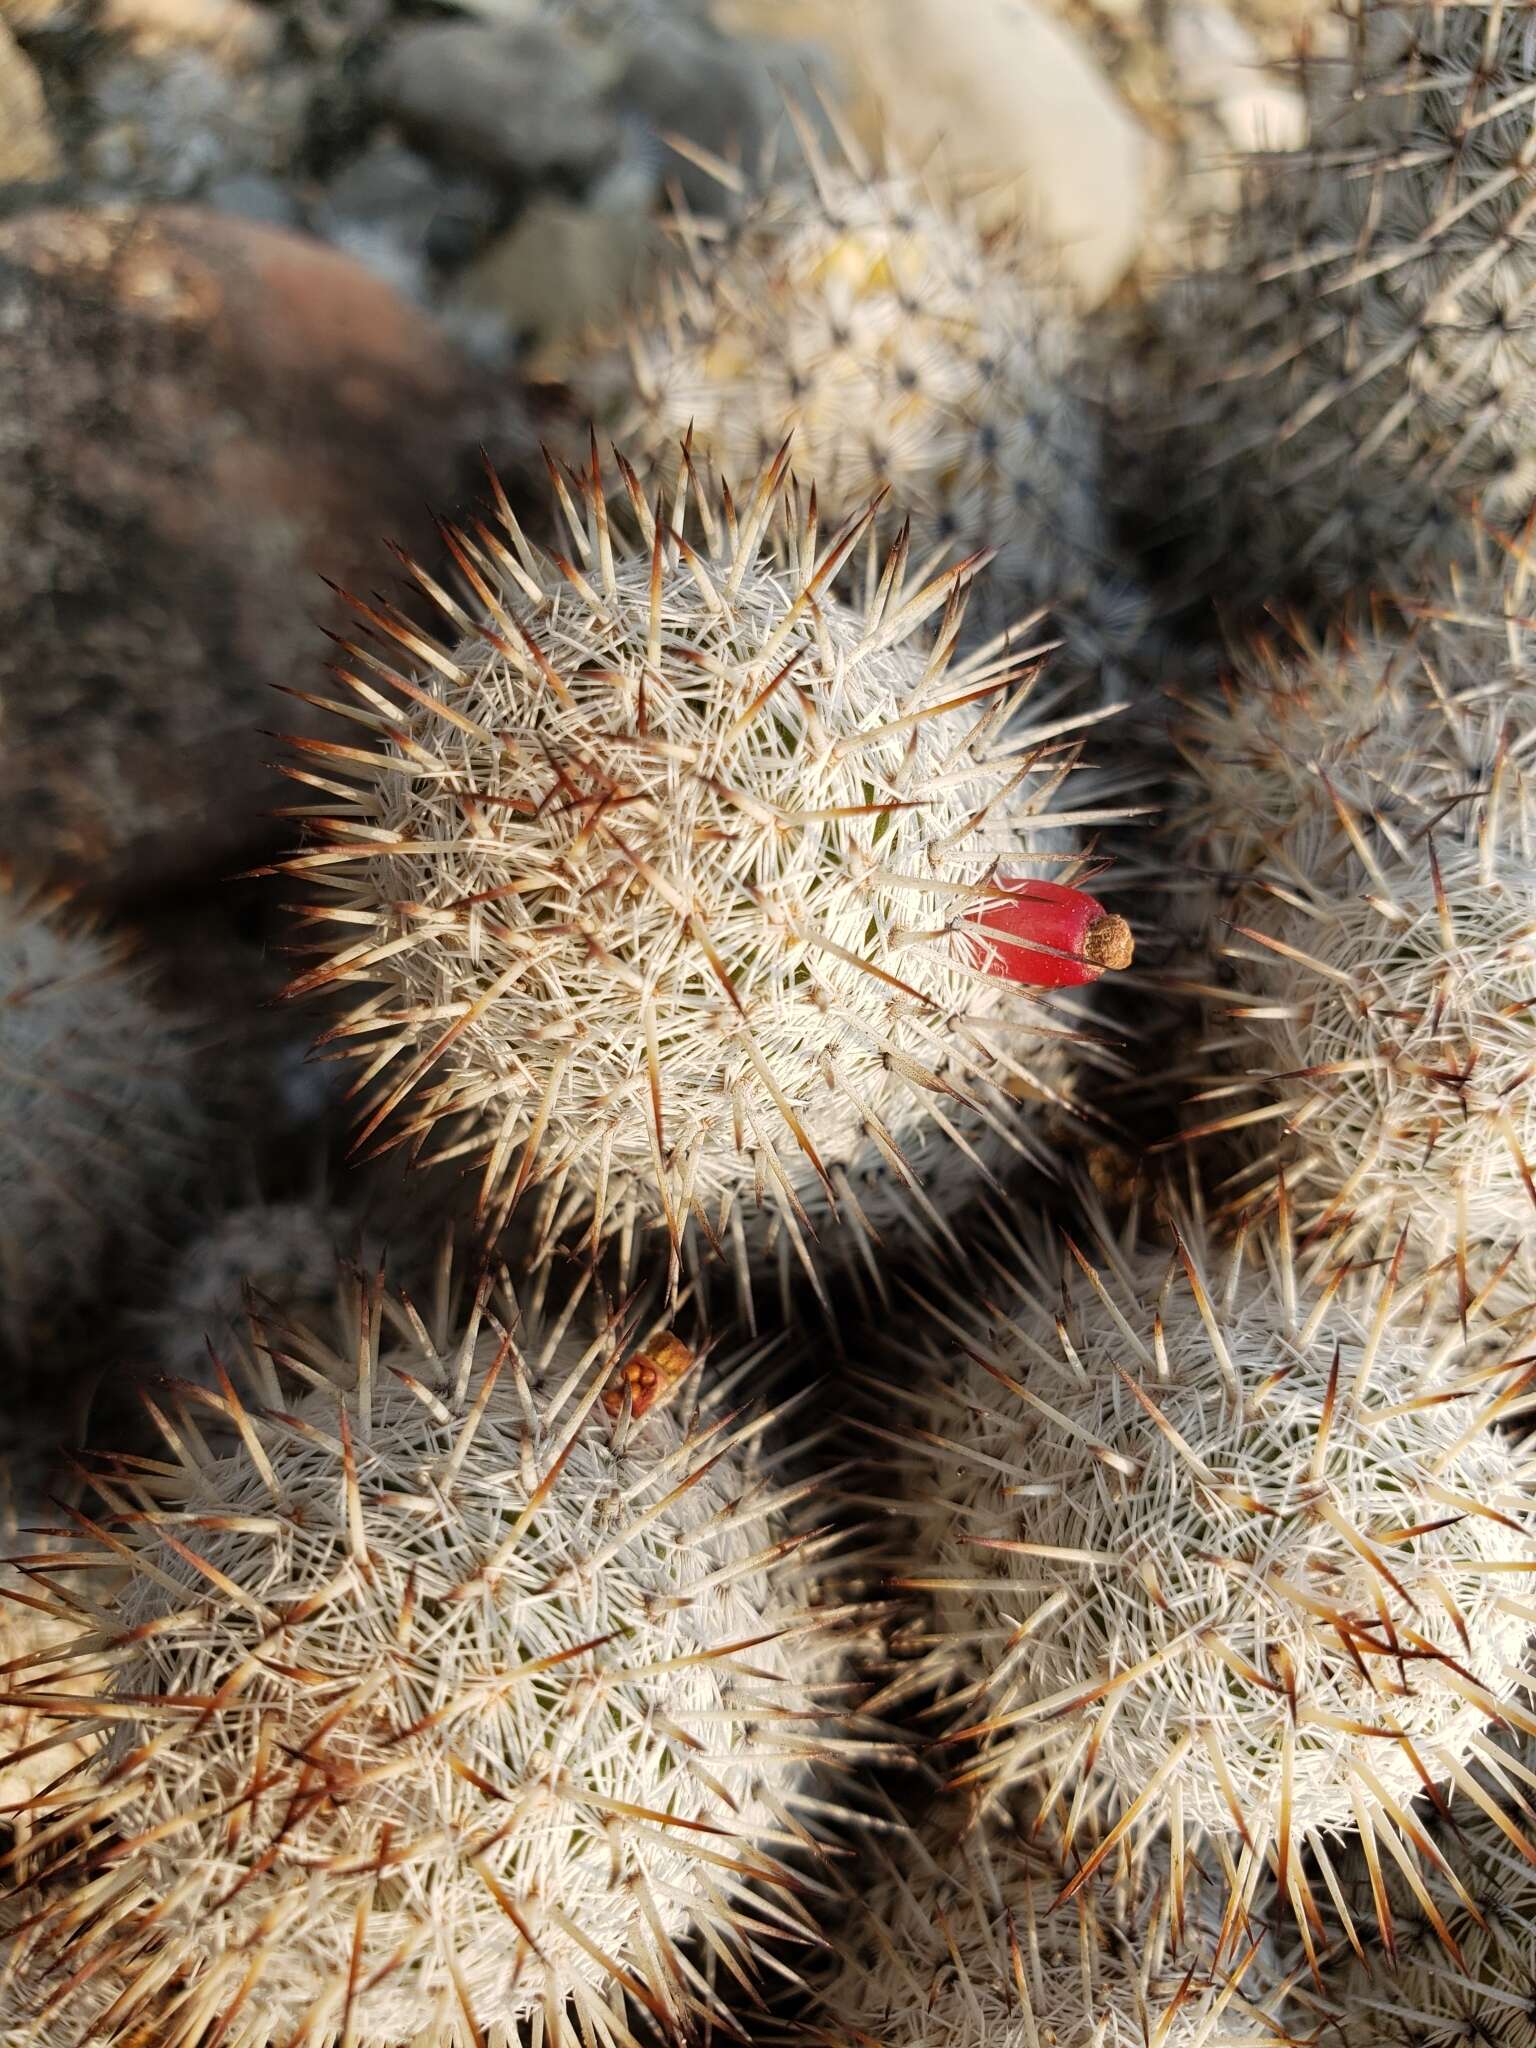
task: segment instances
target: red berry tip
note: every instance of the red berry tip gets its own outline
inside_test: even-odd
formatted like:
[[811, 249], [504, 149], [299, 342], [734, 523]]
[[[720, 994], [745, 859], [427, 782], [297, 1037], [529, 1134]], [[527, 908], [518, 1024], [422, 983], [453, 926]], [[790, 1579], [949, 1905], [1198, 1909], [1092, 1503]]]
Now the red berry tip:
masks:
[[987, 971], [1020, 984], [1045, 988], [1079, 986], [1096, 981], [1103, 972], [1128, 968], [1134, 955], [1134, 938], [1125, 919], [1107, 911], [1088, 893], [1044, 880], [998, 877], [995, 886], [1001, 899], [995, 898], [969, 915], [989, 941]]

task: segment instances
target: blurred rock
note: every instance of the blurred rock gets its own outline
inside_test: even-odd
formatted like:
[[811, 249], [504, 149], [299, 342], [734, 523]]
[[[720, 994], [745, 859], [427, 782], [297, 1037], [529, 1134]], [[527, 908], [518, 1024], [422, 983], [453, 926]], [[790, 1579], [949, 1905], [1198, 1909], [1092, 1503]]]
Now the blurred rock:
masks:
[[95, 23], [102, 29], [121, 36], [136, 54], [153, 56], [184, 49], [202, 50], [229, 70], [245, 69], [272, 56], [280, 31], [276, 17], [263, 12], [249, 0], [100, 0]]
[[292, 191], [273, 177], [257, 172], [238, 172], [229, 176], [212, 180], [205, 189], [203, 196], [208, 206], [217, 212], [234, 214], [242, 218], [280, 227], [296, 227], [302, 224], [300, 207]]
[[80, 0], [0, 0], [0, 21], [24, 33], [34, 30], [44, 25], [55, 25], [80, 13]]
[[444, 318], [472, 351], [494, 356], [497, 348], [518, 340], [532, 347], [554, 342], [612, 318], [638, 289], [647, 266], [656, 260], [663, 237], [651, 213], [652, 181], [645, 165], [630, 164], [604, 180], [581, 202], [546, 196], [533, 200], [507, 234], [497, 240], [457, 278], [444, 308]]
[[436, 269], [457, 269], [474, 256], [493, 234], [504, 205], [491, 182], [466, 172], [448, 171], [386, 134], [380, 134], [329, 183], [313, 210], [314, 225], [324, 235], [409, 296], [426, 300]]
[[[748, 43], [728, 38], [705, 22], [664, 15], [645, 21], [642, 32], [625, 37], [628, 54], [614, 91], [621, 104], [641, 117], [657, 139], [674, 133], [722, 158], [753, 164], [758, 158], [764, 134], [778, 113], [776, 88], [770, 71]], [[711, 211], [720, 206], [720, 187], [708, 173], [675, 154], [664, 163], [667, 178], [678, 183], [690, 204]]]
[[267, 175], [286, 171], [297, 150], [306, 112], [307, 88], [299, 73], [272, 68], [246, 79], [203, 50], [186, 49], [151, 57], [122, 54], [94, 68], [88, 104], [95, 124], [82, 152], [82, 169], [111, 199], [130, 193], [147, 200], [199, 197], [214, 181], [248, 173]]
[[28, 55], [22, 50], [4, 19], [0, 19], [0, 186], [15, 183], [43, 183], [57, 176], [62, 165], [40, 78]]
[[615, 47], [584, 39], [553, 19], [537, 19], [521, 24], [490, 26], [458, 23], [411, 28], [393, 35], [379, 59], [370, 81], [374, 104], [424, 150], [446, 161], [472, 165], [504, 180], [531, 180], [557, 173], [581, 180], [595, 173], [620, 147], [619, 117], [606, 98], [617, 72]]
[[1164, 169], [1163, 152], [1122, 101], [1076, 34], [1032, 0], [750, 0], [717, 0], [717, 16], [729, 30], [821, 43], [840, 63], [852, 92], [850, 111], [857, 131], [871, 144], [887, 133], [908, 161], [922, 161], [937, 147], [932, 169], [988, 196], [988, 208], [997, 216], [1022, 207], [1037, 214], [1046, 234], [1061, 247], [1065, 271], [1091, 302], [1107, 296], [1132, 264], [1157, 200]]
[[321, 571], [366, 590], [378, 585], [383, 535], [426, 548], [423, 501], [452, 502], [486, 425], [474, 412], [462, 363], [437, 327], [351, 261], [296, 235], [188, 208], [93, 214], [34, 212], [0, 226], [0, 531], [6, 535], [6, 576], [0, 584], [0, 808], [10, 857], [84, 878], [98, 897], [138, 896], [178, 877], [223, 875], [276, 831], [261, 815], [288, 788], [268, 767], [277, 747], [258, 728], [291, 728], [309, 715], [269, 686], [323, 684], [317, 616], [341, 621], [317, 579]]

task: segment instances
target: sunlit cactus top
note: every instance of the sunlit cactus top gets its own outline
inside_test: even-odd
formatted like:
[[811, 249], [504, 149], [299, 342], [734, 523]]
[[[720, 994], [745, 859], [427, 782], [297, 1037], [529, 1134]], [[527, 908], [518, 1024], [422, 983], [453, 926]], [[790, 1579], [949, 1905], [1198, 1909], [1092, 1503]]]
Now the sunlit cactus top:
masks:
[[[499, 1216], [540, 1183], [544, 1209], [604, 1235], [632, 1216], [728, 1241], [737, 1209], [771, 1208], [800, 1236], [827, 1224], [849, 1171], [882, 1161], [897, 1175], [908, 1142], [967, 1113], [1011, 1130], [1020, 1092], [1056, 1098], [1059, 1049], [1081, 1026], [1080, 985], [1129, 957], [1126, 926], [1068, 891], [1086, 875], [1078, 831], [1106, 814], [1072, 782], [1087, 715], [1036, 701], [1036, 670], [1007, 649], [951, 659], [963, 590], [976, 560], [918, 582], [898, 541], [858, 611], [831, 595], [832, 579], [870, 523], [868, 510], [825, 540], [780, 455], [736, 497], [703, 489], [691, 469], [664, 513], [648, 505], [626, 467], [632, 530], [616, 530], [598, 470], [556, 479], [570, 553], [535, 549], [501, 500], [498, 527], [449, 534], [466, 596], [437, 593], [456, 636], [440, 647], [393, 613], [360, 604], [376, 642], [348, 648], [349, 737], [310, 746], [301, 772], [326, 798], [291, 869], [320, 884], [321, 959], [293, 987], [355, 990], [355, 1008], [331, 1036], [362, 1059], [366, 1141], [393, 1119], [397, 1136], [481, 1156], [485, 1207]], [[994, 908], [1036, 964], [986, 934]], [[1036, 922], [1019, 924], [1016, 900], [1039, 883]]]
[[[745, 1973], [767, 1931], [804, 1927], [784, 1857], [814, 1826], [819, 1768], [849, 1746], [837, 1646], [851, 1615], [825, 1600], [827, 1544], [801, 1506], [809, 1490], [768, 1446], [780, 1412], [751, 1405], [770, 1378], [761, 1353], [700, 1383], [676, 1337], [556, 1321], [537, 1331], [486, 1286], [466, 1314], [445, 1295], [429, 1326], [400, 1301], [364, 1299], [345, 1386], [321, 1353], [297, 1402], [279, 1386], [274, 1360], [302, 1372], [303, 1350], [259, 1357], [254, 1386], [191, 1395], [164, 1422], [161, 1460], [106, 1460], [77, 1542], [82, 1553], [116, 1552], [122, 1587], [79, 1608], [69, 1640], [47, 1653], [48, 1707], [61, 1741], [92, 1716], [102, 1673], [108, 1745], [95, 1763], [59, 1769], [31, 1812], [55, 1853], [16, 1904], [29, 1923], [8, 1954], [4, 1997], [18, 2033], [47, 2013], [61, 2040], [198, 2042], [212, 2025], [235, 2048], [289, 2041], [381, 2048], [428, 2038], [452, 2048], [526, 2040], [622, 2042], [625, 1999], [678, 2033], [715, 2013], [720, 1992], [681, 1952], [690, 1934]], [[660, 1398], [643, 1356], [684, 1359]]]
[[1407, 1811], [1427, 1783], [1460, 1788], [1496, 1717], [1526, 1713], [1518, 1676], [1532, 1628], [1521, 1586], [1536, 1565], [1528, 1456], [1498, 1425], [1526, 1404], [1531, 1330], [1428, 1342], [1417, 1332], [1411, 1290], [1390, 1270], [1312, 1290], [1299, 1281], [1285, 1208], [1279, 1224], [1226, 1250], [1189, 1216], [1146, 1244], [1118, 1239], [1099, 1223], [1084, 1241], [1028, 1227], [1003, 1241], [1018, 1296], [951, 1280], [934, 1311], [931, 1366], [913, 1393], [907, 1491], [919, 1531], [906, 1577], [937, 1604], [925, 1669], [946, 1692], [957, 1778], [1001, 1792], [1037, 1773], [1101, 1828], [1068, 1889], [1078, 1889], [1109, 1853], [1172, 1833], [1177, 1858], [1206, 1838], [1205, 1866], [1250, 1889], [1268, 1860], [1300, 1924], [1331, 1912], [1319, 1875], [1344, 1833], [1364, 1827], [1412, 1856], [1417, 1841]]
[[565, 366], [574, 393], [639, 463], [672, 475], [683, 433], [730, 478], [751, 473], [794, 431], [800, 469], [815, 480], [825, 515], [836, 522], [889, 486], [888, 531], [910, 513], [916, 557], [949, 545], [998, 551], [992, 584], [1008, 603], [1071, 604], [1110, 581], [1113, 551], [1104, 510], [1099, 432], [1089, 407], [1070, 387], [1072, 330], [1064, 295], [1039, 240], [1022, 222], [989, 233], [898, 164], [872, 168], [853, 147], [830, 156], [802, 123], [803, 176], [767, 180], [741, 198], [726, 221], [683, 216], [672, 224], [680, 251], [622, 333]]

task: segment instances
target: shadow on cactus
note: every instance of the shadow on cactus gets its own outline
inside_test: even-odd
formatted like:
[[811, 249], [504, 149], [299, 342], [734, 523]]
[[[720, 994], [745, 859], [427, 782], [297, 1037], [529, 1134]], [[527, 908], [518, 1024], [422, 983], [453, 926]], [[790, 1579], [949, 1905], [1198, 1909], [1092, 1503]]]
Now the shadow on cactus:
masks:
[[1465, 589], [1408, 619], [1282, 656], [1245, 656], [1223, 697], [1192, 709], [1182, 740], [1189, 781], [1179, 827], [1188, 860], [1204, 865], [1225, 889], [1224, 916], [1209, 941], [1231, 979], [1192, 985], [1209, 1009], [1202, 1087], [1191, 1108], [1188, 1141], [1234, 1134], [1250, 1153], [1230, 1199], [1246, 1207], [1285, 1173], [1318, 1260], [1388, 1256], [1402, 1233], [1417, 1268], [1437, 1268], [1448, 1307], [1461, 1315], [1536, 1295], [1536, 819], [1530, 771], [1536, 697], [1527, 678], [1523, 554], [1508, 577]]

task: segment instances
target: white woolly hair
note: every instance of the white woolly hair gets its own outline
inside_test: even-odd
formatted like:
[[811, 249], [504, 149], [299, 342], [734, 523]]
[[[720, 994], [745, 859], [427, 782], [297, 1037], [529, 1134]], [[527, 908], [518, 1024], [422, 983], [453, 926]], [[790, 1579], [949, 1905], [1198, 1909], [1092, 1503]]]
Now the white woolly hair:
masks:
[[163, 1206], [163, 1183], [186, 1166], [190, 1139], [199, 1121], [188, 1077], [184, 1042], [174, 1023], [145, 996], [143, 976], [124, 945], [71, 912], [65, 892], [24, 888], [0, 865], [0, 1336], [19, 1345], [28, 1314], [44, 1299], [87, 1277], [110, 1241], [139, 1237], [149, 1216]]
[[[1536, 1880], [1529, 1857], [1500, 1824], [1500, 1814], [1469, 1805], [1449, 1822], [1431, 1811], [1425, 1829], [1452, 1869], [1431, 1871], [1423, 1893], [1411, 1890], [1393, 1864], [1370, 1860], [1362, 1848], [1350, 1853], [1343, 1870], [1344, 1888], [1359, 1920], [1376, 1919], [1389, 1933], [1383, 1951], [1357, 1941], [1325, 1986], [1331, 2037], [1346, 2048], [1532, 2048], [1536, 2041]], [[1502, 1757], [1498, 1782], [1483, 1774], [1483, 1791], [1526, 1797], [1536, 1782], [1536, 1751], [1527, 1737]]]
[[1286, 2047], [1291, 2038], [1279, 2018], [1279, 1989], [1268, 1941], [1203, 1923], [1198, 1899], [1169, 1884], [1166, 1860], [1150, 1859], [1133, 1882], [1099, 1886], [1065, 1905], [1059, 1899], [1070, 1870], [1050, 1854], [1054, 1836], [961, 1824], [960, 1815], [939, 1810], [914, 1828], [896, 1825], [874, 1835], [835, 1942], [836, 1963], [815, 1982], [812, 2012], [798, 2038], [836, 2048], [855, 2041], [876, 2048], [1182, 2048]]
[[[30, 1920], [12, 1955], [22, 2010], [99, 2043], [127, 2043], [147, 2020], [164, 2048], [189, 2048], [215, 2020], [229, 2045], [468, 2043], [632, 2044], [640, 2007], [671, 2032], [718, 2017], [715, 1972], [749, 1983], [762, 1937], [807, 1928], [782, 1859], [815, 1825], [817, 1770], [840, 1749], [838, 1640], [851, 1614], [821, 1603], [826, 1535], [797, 1533], [806, 1492], [763, 1446], [777, 1412], [742, 1414], [761, 1354], [719, 1377], [701, 1411], [691, 1383], [640, 1418], [628, 1397], [603, 1402], [627, 1346], [611, 1325], [587, 1341], [567, 1310], [542, 1334], [505, 1322], [485, 1287], [471, 1310], [430, 1330], [404, 1302], [364, 1298], [348, 1388], [333, 1385], [328, 1359], [308, 1371], [314, 1391], [282, 1412], [273, 1354], [257, 1372], [265, 1408], [233, 1391], [193, 1393], [166, 1426], [163, 1460], [109, 1462], [81, 1542], [108, 1535], [127, 1582], [104, 1606], [80, 1608], [72, 1644], [52, 1653], [51, 1708], [65, 1742], [96, 1706], [72, 1679], [106, 1669], [108, 1746], [38, 1805], [58, 1854], [23, 1903]], [[202, 1412], [239, 1440], [221, 1455], [197, 1426]]]
[[916, 556], [951, 547], [997, 551], [984, 598], [1072, 608], [1096, 593], [1113, 613], [1114, 551], [1105, 511], [1099, 426], [1069, 380], [1075, 336], [1066, 295], [1037, 236], [1022, 223], [990, 232], [897, 163], [874, 168], [851, 138], [831, 157], [805, 121], [797, 121], [806, 177], [763, 176], [726, 221], [679, 215], [671, 224], [680, 253], [624, 328], [562, 366], [578, 400], [646, 468], [671, 479], [683, 435], [730, 478], [753, 473], [794, 431], [799, 465], [815, 482], [822, 511], [835, 524], [889, 488], [889, 531], [910, 515]]
[[1488, 517], [1518, 520], [1535, 488], [1536, 349], [1529, 305], [1536, 264], [1529, 216], [1536, 187], [1536, 23], [1523, 3], [1361, 0], [1350, 76], [1326, 61], [1314, 67], [1313, 142], [1303, 150], [1255, 159], [1227, 254], [1212, 272], [1184, 281], [1167, 299], [1169, 358], [1158, 368], [1192, 396], [1182, 410], [1177, 451], [1161, 446], [1147, 481], [1161, 495], [1171, 474], [1187, 482], [1180, 525], [1199, 558], [1196, 578], [1226, 606], [1271, 600], [1300, 574], [1331, 595], [1463, 553], [1469, 532], [1459, 501], [1476, 491]]
[[1525, 1717], [1520, 1684], [1531, 1615], [1511, 1593], [1536, 1562], [1527, 1455], [1494, 1424], [1523, 1391], [1521, 1337], [1447, 1335], [1437, 1351], [1397, 1323], [1411, 1305], [1395, 1274], [1374, 1272], [1312, 1292], [1299, 1284], [1285, 1205], [1280, 1224], [1220, 1254], [1198, 1220], [1185, 1216], [1169, 1243], [1136, 1249], [1096, 1221], [1097, 1259], [1039, 1225], [1011, 1241], [1017, 1304], [976, 1308], [974, 1286], [935, 1304], [934, 1341], [954, 1347], [907, 1399], [919, 1418], [905, 1450], [905, 1485], [917, 1526], [908, 1578], [933, 1600], [933, 1634], [916, 1679], [946, 1688], [951, 1740], [974, 1749], [959, 1776], [999, 1794], [1036, 1774], [1107, 1831], [1067, 1887], [1075, 1894], [1111, 1849], [1171, 1832], [1176, 1863], [1203, 1836], [1220, 1844], [1235, 1889], [1249, 1893], [1268, 1858], [1301, 1923], [1319, 1917], [1301, 1850], [1327, 1872], [1329, 1843], [1349, 1828], [1371, 1829], [1405, 1857], [1415, 1836], [1406, 1810], [1427, 1784], [1462, 1783], [1495, 1715]]
[[1238, 1183], [1240, 1201], [1284, 1171], [1327, 1257], [1390, 1247], [1406, 1227], [1417, 1263], [1452, 1262], [1458, 1307], [1488, 1289], [1513, 1260], [1516, 1286], [1536, 1281], [1536, 1096], [1532, 1020], [1536, 1012], [1536, 702], [1523, 671], [1500, 664], [1498, 641], [1474, 624], [1455, 624], [1431, 638], [1376, 640], [1245, 673], [1254, 688], [1243, 718], [1227, 726], [1213, 707], [1195, 717], [1184, 749], [1193, 787], [1182, 836], [1230, 885], [1214, 950], [1231, 966], [1229, 982], [1200, 988], [1211, 1009], [1207, 1073], [1188, 1136], [1246, 1133], [1253, 1165]]
[[321, 756], [331, 814], [311, 824], [320, 845], [289, 863], [326, 891], [313, 919], [334, 928], [322, 961], [292, 987], [365, 990], [339, 1030], [365, 1064], [365, 1138], [395, 1117], [396, 1140], [418, 1143], [445, 1124], [436, 1157], [472, 1152], [483, 1161], [482, 1204], [498, 1222], [537, 1184], [544, 1218], [603, 1238], [640, 1220], [740, 1243], [736, 1211], [774, 1210], [808, 1262], [808, 1235], [831, 1222], [851, 1174], [903, 1171], [905, 1148], [972, 1111], [1029, 1157], [1016, 1093], [1059, 1098], [1060, 1047], [1077, 1047], [1088, 1011], [1080, 991], [1043, 997], [1007, 982], [972, 917], [999, 900], [998, 875], [1080, 879], [1079, 829], [1110, 816], [1068, 788], [1092, 714], [1029, 705], [1037, 671], [1008, 647], [950, 660], [971, 560], [914, 589], [899, 541], [857, 613], [827, 590], [870, 522], [868, 511], [823, 546], [780, 454], [737, 498], [703, 489], [689, 464], [669, 515], [653, 513], [621, 458], [636, 538], [611, 526], [599, 469], [556, 483], [575, 559], [533, 549], [500, 499], [501, 532], [448, 536], [474, 597], [472, 612], [425, 579], [462, 637], [445, 651], [393, 613], [361, 606], [381, 641], [403, 645], [416, 676], [357, 646], [348, 671], [361, 744]]

